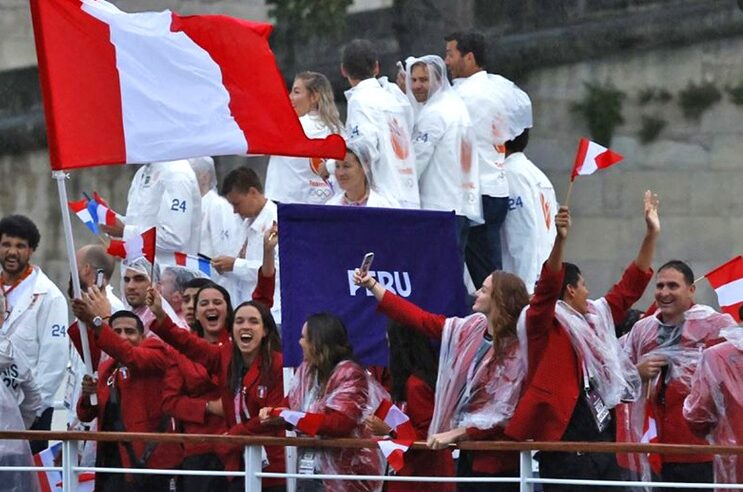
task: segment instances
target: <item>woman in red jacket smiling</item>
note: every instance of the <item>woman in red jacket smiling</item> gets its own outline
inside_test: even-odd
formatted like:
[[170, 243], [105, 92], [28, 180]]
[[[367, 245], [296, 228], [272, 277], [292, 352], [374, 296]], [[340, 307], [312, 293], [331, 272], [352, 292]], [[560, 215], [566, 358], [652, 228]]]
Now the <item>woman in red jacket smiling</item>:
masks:
[[[210, 375], [204, 366], [180, 355], [172, 359], [165, 374], [165, 385], [163, 389], [163, 412], [177, 419], [185, 433], [198, 434], [222, 434], [228, 430], [221, 407], [222, 388], [218, 377]], [[232, 324], [233, 316], [229, 294], [225, 289], [214, 284], [200, 288], [195, 297], [196, 310], [195, 315], [194, 331], [206, 341], [212, 344], [229, 343], [229, 328]], [[224, 470], [224, 465], [216, 454], [214, 444], [184, 444], [184, 453], [183, 468], [190, 470]], [[182, 481], [182, 491], [187, 492], [223, 492], [227, 484], [226, 477], [204, 476], [194, 476]]]
[[[378, 309], [391, 318], [441, 342], [438, 377], [436, 387], [434, 411], [428, 433], [428, 445], [434, 449], [443, 449], [454, 443], [465, 440], [504, 439], [503, 429], [513, 413], [520, 396], [523, 379], [526, 373], [526, 356], [517, 336], [517, 320], [521, 311], [528, 303], [528, 295], [523, 281], [513, 274], [496, 271], [486, 278], [476, 295], [472, 315], [465, 318], [447, 318], [443, 315], [432, 314], [387, 290], [368, 274], [361, 276], [357, 270], [353, 280], [368, 289], [380, 303]], [[473, 452], [461, 451], [456, 476], [490, 477], [495, 476], [514, 477], [518, 475], [518, 452]], [[518, 490], [518, 484], [474, 484], [460, 483], [456, 490], [463, 491], [477, 490], [506, 491]]]

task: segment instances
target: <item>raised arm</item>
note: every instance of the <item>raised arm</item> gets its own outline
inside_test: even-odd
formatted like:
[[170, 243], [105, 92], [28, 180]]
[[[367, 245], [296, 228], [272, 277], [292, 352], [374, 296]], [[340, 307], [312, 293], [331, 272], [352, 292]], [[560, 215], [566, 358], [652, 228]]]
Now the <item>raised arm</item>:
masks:
[[167, 316], [162, 307], [162, 302], [159, 292], [151, 285], [147, 294], [146, 303], [155, 316], [157, 321], [151, 326], [152, 331], [168, 344], [194, 361], [202, 365], [212, 374], [219, 374], [221, 370], [221, 347], [217, 344], [212, 344], [192, 333], [179, 327]]
[[391, 319], [414, 329], [431, 338], [439, 340], [441, 339], [446, 316], [428, 312], [389, 291], [367, 273], [363, 277], [357, 269], [354, 275], [354, 284], [362, 286], [369, 290], [379, 302], [379, 310]]
[[636, 259], [635, 263], [640, 270], [647, 271], [651, 268], [656, 245], [657, 238], [660, 233], [660, 224], [658, 212], [659, 199], [657, 195], [648, 190], [644, 193], [644, 214], [646, 225], [646, 232]]

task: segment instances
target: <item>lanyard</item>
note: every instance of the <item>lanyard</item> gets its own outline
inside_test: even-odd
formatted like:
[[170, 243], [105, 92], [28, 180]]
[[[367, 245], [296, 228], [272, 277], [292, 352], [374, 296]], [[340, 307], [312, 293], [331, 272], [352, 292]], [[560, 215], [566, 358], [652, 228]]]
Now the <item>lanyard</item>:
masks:
[[250, 418], [250, 414], [245, 400], [246, 400], [247, 389], [244, 385], [243, 387], [236, 390], [233, 401], [234, 411], [236, 421], [237, 425], [243, 422], [242, 416], [244, 413], [246, 423]]

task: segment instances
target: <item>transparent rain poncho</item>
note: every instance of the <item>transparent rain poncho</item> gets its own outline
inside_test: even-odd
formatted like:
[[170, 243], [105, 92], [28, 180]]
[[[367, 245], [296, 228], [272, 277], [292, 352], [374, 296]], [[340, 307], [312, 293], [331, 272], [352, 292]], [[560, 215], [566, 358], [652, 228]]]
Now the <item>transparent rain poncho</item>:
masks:
[[[707, 439], [711, 444], [722, 445], [740, 445], [743, 441], [743, 327], [732, 326], [721, 330], [720, 335], [727, 341], [702, 351], [701, 359], [692, 379], [690, 393], [684, 401], [683, 414], [692, 429], [705, 434]], [[723, 484], [743, 483], [743, 455], [716, 455], [714, 461], [715, 483]], [[727, 489], [717, 488], [718, 491]]]
[[[406, 69], [406, 94], [417, 115], [424, 104], [431, 102], [439, 95], [453, 90], [446, 75], [447, 71], [443, 59], [436, 55], [426, 55], [419, 58], [410, 57], [406, 59], [405, 63]], [[413, 80], [412, 82], [413, 71], [419, 72], [420, 67], [425, 68], [428, 78], [428, 91], [425, 102], [418, 102], [413, 92]]]
[[[41, 396], [33, 380], [30, 369], [21, 354], [14, 350], [13, 345], [7, 337], [0, 334], [0, 431], [13, 431], [26, 430], [32, 423], [41, 405]], [[8, 492], [34, 492], [39, 490], [36, 472], [17, 472], [1, 470], [6, 466], [34, 466], [33, 459], [28, 441], [4, 439], [0, 442], [0, 476], [2, 480], [2, 490]]]
[[[433, 417], [429, 429], [429, 436], [459, 427], [474, 427], [484, 430], [505, 425], [513, 414], [519, 399], [523, 382], [527, 372], [526, 345], [515, 339], [506, 342], [501, 355], [496, 355], [492, 341], [484, 336], [487, 331], [487, 317], [483, 314], [477, 313], [464, 318], [447, 318], [443, 329]], [[521, 329], [519, 339], [526, 340], [521, 334], [526, 332]]]
[[[289, 406], [293, 410], [322, 414], [328, 409], [339, 412], [356, 421], [357, 425], [349, 437], [358, 438], [371, 438], [373, 434], [365, 427], [365, 419], [372, 415], [382, 400], [390, 398], [387, 392], [361, 366], [349, 360], [345, 360], [338, 363], [331, 374], [323, 391], [318, 386], [316, 379], [305, 362], [300, 365], [294, 377], [288, 394]], [[383, 475], [385, 468], [383, 458], [377, 449], [331, 448], [320, 448], [316, 450], [316, 466], [322, 474], [331, 474]], [[323, 483], [328, 492], [361, 492], [382, 491], [382, 481], [354, 481], [328, 480]], [[302, 456], [301, 448], [298, 455]]]
[[[720, 330], [736, 324], [730, 315], [719, 313], [709, 306], [701, 305], [694, 305], [684, 314], [685, 322], [673, 328], [662, 325], [656, 314], [639, 320], [623, 339], [623, 347], [633, 364], [637, 364], [648, 357], [656, 355], [662, 356], [667, 362], [667, 366], [656, 378], [644, 383], [638, 399], [624, 408], [621, 417], [618, 413], [618, 440], [625, 440], [629, 442], [641, 442], [644, 432], [647, 405], [657, 406], [655, 399], [662, 385], [665, 394], [685, 395], [689, 393], [693, 375], [700, 361], [702, 350], [707, 346], [720, 340]], [[650, 468], [646, 455], [642, 454], [626, 455], [629, 468], [638, 473], [644, 479], [650, 479]], [[668, 412], [682, 411], [680, 408], [668, 408]]]
[[641, 381], [634, 364], [624, 352], [615, 334], [613, 318], [609, 304], [603, 297], [595, 301], [588, 300], [588, 312], [583, 316], [561, 300], [556, 303], [555, 316], [570, 336], [572, 344], [580, 359], [585, 374], [589, 379], [592, 388], [595, 389], [609, 409], [613, 408], [621, 401], [635, 401], [639, 396]]

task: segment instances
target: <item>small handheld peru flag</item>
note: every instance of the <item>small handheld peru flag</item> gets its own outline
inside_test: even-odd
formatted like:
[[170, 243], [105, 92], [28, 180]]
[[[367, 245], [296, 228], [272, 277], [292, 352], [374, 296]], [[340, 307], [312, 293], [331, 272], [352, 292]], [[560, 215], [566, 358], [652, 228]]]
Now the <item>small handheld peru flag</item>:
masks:
[[211, 259], [203, 255], [195, 256], [180, 252], [174, 253], [176, 265], [184, 267], [191, 270], [200, 272], [207, 276], [211, 276]]
[[382, 453], [389, 464], [394, 470], [399, 471], [404, 467], [404, 454], [408, 450], [415, 440], [416, 436], [415, 431], [409, 418], [406, 414], [389, 400], [383, 400], [375, 412], [374, 415], [384, 421], [394, 432], [394, 439], [389, 439], [379, 440], [378, 444]]
[[[644, 444], [654, 444], [659, 442], [659, 438], [657, 432], [657, 426], [652, 406], [650, 400], [646, 401], [645, 414], [645, 418], [643, 426], [643, 434], [640, 442]], [[649, 463], [654, 473], [659, 474], [661, 473], [662, 463], [661, 455], [653, 453], [648, 453], [648, 459]]]
[[312, 437], [316, 435], [323, 422], [323, 416], [320, 414], [297, 411], [295, 411], [285, 408], [273, 408], [271, 415], [277, 417], [281, 417], [287, 422], [303, 433]]
[[338, 134], [319, 139], [307, 138], [291, 105], [285, 83], [268, 42], [273, 26], [221, 15], [182, 16], [167, 10], [160, 12], [125, 13], [106, 0], [30, 0], [52, 169], [57, 170], [109, 164], [159, 162], [207, 155], [258, 154], [341, 159], [345, 154], [345, 142]]
[[143, 257], [153, 264], [155, 260], [156, 244], [156, 228], [153, 227], [143, 232], [140, 236], [135, 236], [127, 241], [112, 239], [107, 249], [109, 255], [118, 257], [130, 261]]
[[708, 273], [705, 276], [717, 294], [719, 304], [722, 311], [728, 313], [740, 323], [739, 309], [743, 303], [743, 256], [737, 256]]
[[571, 177], [572, 182], [579, 175], [589, 175], [600, 169], [605, 169], [621, 161], [624, 157], [611, 150], [585, 138], [581, 138], [578, 148]]
[[84, 198], [80, 200], [68, 202], [70, 208], [92, 233], [98, 236], [99, 232], [97, 226], [97, 221], [92, 215], [88, 207], [88, 200]]

